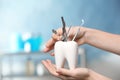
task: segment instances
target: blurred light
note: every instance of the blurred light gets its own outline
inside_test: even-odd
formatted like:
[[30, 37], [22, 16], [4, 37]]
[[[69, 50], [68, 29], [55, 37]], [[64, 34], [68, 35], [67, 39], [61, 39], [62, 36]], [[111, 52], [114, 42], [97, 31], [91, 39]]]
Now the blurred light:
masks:
[[17, 33], [13, 33], [10, 38], [10, 52], [18, 52], [23, 50], [23, 42], [21, 36], [21, 34]]
[[31, 33], [27, 32], [27, 33], [22, 34], [22, 40], [25, 41], [32, 37]]
[[39, 76], [43, 76], [45, 73], [44, 68], [42, 64], [38, 64], [37, 67], [37, 73]]
[[31, 50], [31, 44], [28, 42], [27, 41], [24, 45], [24, 51], [26, 52], [30, 52]]

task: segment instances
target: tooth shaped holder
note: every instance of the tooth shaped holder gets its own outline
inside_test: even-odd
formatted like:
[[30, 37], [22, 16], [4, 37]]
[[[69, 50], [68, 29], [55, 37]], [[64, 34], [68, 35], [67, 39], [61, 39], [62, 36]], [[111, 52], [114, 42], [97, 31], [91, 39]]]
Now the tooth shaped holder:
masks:
[[55, 61], [57, 69], [64, 67], [65, 60], [67, 60], [70, 71], [71, 70], [76, 68], [78, 59], [78, 44], [74, 41], [70, 41], [62, 42], [64, 41], [59, 41], [55, 43], [54, 49], [55, 57]]

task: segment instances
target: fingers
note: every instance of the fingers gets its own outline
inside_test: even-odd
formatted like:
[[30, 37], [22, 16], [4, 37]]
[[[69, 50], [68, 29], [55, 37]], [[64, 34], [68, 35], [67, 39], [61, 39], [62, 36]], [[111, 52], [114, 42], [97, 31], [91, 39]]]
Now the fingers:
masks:
[[60, 29], [57, 29], [57, 34], [52, 34], [52, 38], [49, 40], [48, 41], [46, 44], [46, 48], [42, 51], [47, 52], [53, 49], [55, 42], [61, 40], [62, 34], [62, 28], [58, 28]]
[[52, 56], [55, 56], [55, 54], [53, 53], [49, 54]]
[[57, 32], [57, 34], [52, 34], [52, 38], [47, 42], [46, 47], [50, 47], [50, 46], [54, 45], [55, 42], [61, 39], [61, 34], [62, 36], [60, 29], [58, 29]]
[[47, 61], [42, 61], [42, 63], [45, 67], [45, 69], [46, 67], [48, 71], [51, 71], [51, 67], [50, 69], [49, 65]]
[[61, 75], [59, 75], [59, 79], [60, 78], [63, 80], [78, 80], [72, 77], [69, 77]]
[[63, 75], [68, 76], [72, 76], [73, 73], [69, 70], [61, 68], [62, 69], [58, 69], [56, 72]]
[[50, 66], [52, 70], [55, 71], [56, 71], [55, 65], [50, 62], [52, 61], [48, 60], [47, 61], [49, 65], [49, 68]]
[[54, 64], [53, 66], [50, 60], [45, 60], [47, 61], [43, 60], [42, 63], [45, 67], [52, 75], [57, 76], [60, 74], [56, 73], [56, 68], [55, 70]]
[[[62, 28], [58, 28], [60, 29], [57, 29], [57, 34], [54, 34], [53, 32], [52, 37], [49, 41], [48, 39], [48, 42], [46, 44], [46, 48], [42, 51], [47, 52], [53, 49], [55, 42], [61, 40], [62, 36]], [[68, 27], [67, 26], [66, 31], [68, 31]], [[72, 30], [72, 32], [73, 32], [73, 31]]]
[[55, 72], [60, 73], [58, 74], [65, 76], [62, 78], [67, 78], [64, 80], [78, 80], [76, 79], [81, 80], [82, 78], [82, 80], [87, 78], [88, 76], [89, 78], [89, 74], [88, 69], [84, 68], [78, 68], [74, 70], [70, 70], [61, 68], [62, 69], [60, 69]]
[[52, 47], [45, 47], [43, 51], [44, 52], [48, 52], [54, 48], [54, 46], [50, 46]]
[[81, 76], [81, 78], [84, 78], [89, 76], [89, 69], [85, 68], [77, 68], [74, 72], [76, 76], [77, 77]]
[[56, 41], [52, 38], [49, 40], [48, 41], [46, 44], [46, 47], [51, 47], [55, 42]]
[[46, 44], [46, 45], [43, 51], [46, 52], [47, 52], [53, 49], [55, 41], [54, 39], [53, 41], [52, 37]]
[[55, 34], [53, 34], [51, 39], [47, 41], [49, 42], [46, 43], [46, 46], [44, 50], [42, 51], [47, 52], [53, 49], [55, 42], [60, 40], [61, 38], [62, 37]]
[[60, 73], [56, 73], [56, 66], [53, 64], [52, 64], [50, 60], [43, 60], [42, 62], [43, 64], [51, 74], [57, 77], [62, 79], [63, 80], [77, 80], [73, 78], [73, 77], [59, 74]]

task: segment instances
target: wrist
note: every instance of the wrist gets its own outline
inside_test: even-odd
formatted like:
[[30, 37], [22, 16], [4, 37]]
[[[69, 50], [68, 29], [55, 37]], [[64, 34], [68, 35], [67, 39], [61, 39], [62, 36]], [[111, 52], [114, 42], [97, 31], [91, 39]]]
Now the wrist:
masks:
[[85, 44], [89, 44], [90, 41], [93, 36], [94, 30], [91, 30], [93, 29], [83, 27], [84, 37], [84, 42]]
[[[80, 34], [79, 32], [80, 38], [81, 39], [82, 37], [82, 40], [79, 41], [82, 41], [82, 45], [83, 44], [89, 43], [87, 42], [88, 40], [89, 34], [88, 36], [89, 31], [88, 33], [89, 29], [85, 27], [81, 27], [80, 30]], [[81, 43], [80, 42], [80, 44], [81, 44]]]

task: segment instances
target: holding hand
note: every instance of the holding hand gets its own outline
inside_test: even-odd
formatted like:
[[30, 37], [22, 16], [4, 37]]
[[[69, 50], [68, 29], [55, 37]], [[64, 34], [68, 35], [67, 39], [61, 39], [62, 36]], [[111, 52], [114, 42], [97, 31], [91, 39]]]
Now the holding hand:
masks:
[[58, 70], [56, 70], [56, 66], [53, 64], [52, 64], [50, 60], [43, 60], [42, 63], [50, 73], [54, 76], [59, 78], [63, 80], [113, 80], [111, 79], [110, 79], [93, 71], [89, 69], [85, 68], [78, 68], [71, 70], [66, 69], [62, 68], [61, 68]]
[[63, 80], [87, 80], [87, 79], [89, 76], [89, 70], [85, 68], [77, 68], [73, 70], [69, 70], [67, 69], [61, 68], [58, 70], [56, 70], [56, 66], [53, 64], [52, 64], [50, 60], [45, 60], [47, 61], [42, 61], [42, 62], [44, 65], [52, 75], [62, 79]]
[[[71, 30], [70, 28], [68, 39], [71, 40], [72, 40], [78, 29], [80, 28], [80, 31], [76, 37], [75, 40], [79, 45], [82, 44], [86, 43], [85, 42], [85, 32], [86, 28], [81, 27], [77, 26], [75, 27], [71, 27]], [[44, 52], [47, 52], [53, 49], [55, 42], [61, 40], [62, 34], [62, 28], [59, 28], [56, 33], [58, 34], [53, 34], [51, 39], [47, 41], [49, 42], [46, 43], [46, 49], [45, 47]], [[66, 31], [67, 33], [69, 28], [67, 26]]]

